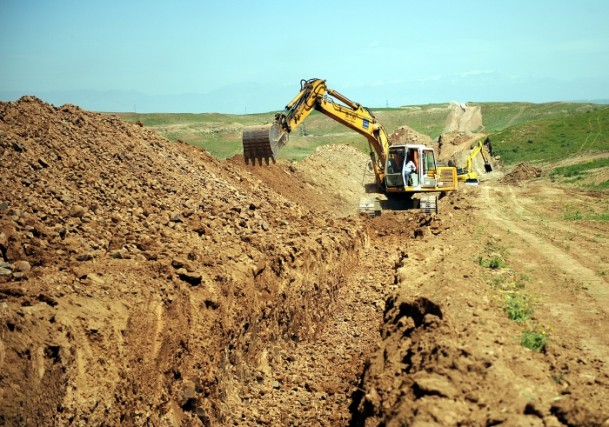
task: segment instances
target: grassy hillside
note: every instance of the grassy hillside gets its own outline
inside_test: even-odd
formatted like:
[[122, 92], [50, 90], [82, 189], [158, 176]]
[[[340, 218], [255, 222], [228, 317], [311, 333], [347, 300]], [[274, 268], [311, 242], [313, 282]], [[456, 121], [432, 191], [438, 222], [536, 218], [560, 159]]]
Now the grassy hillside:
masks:
[[212, 154], [222, 159], [230, 157], [241, 151], [241, 133], [244, 126], [254, 125], [273, 122], [274, 113], [243, 115], [235, 115], [214, 113], [196, 114], [181, 114], [159, 113], [150, 114], [120, 113], [119, 115], [125, 120], [132, 122], [141, 122], [145, 127], [150, 128], [169, 140], [175, 141], [180, 140], [189, 144], [202, 147]]
[[[243, 115], [211, 114], [153, 114], [119, 113], [122, 118], [131, 122], [139, 121], [168, 139], [175, 141], [179, 140], [196, 146], [200, 146], [219, 158], [227, 158], [241, 152], [242, 127], [251, 125], [271, 123], [274, 117], [274, 111], [263, 114]], [[351, 144], [365, 152], [369, 151], [366, 140], [360, 135], [318, 112], [314, 111], [290, 136], [290, 142], [279, 154], [280, 158], [295, 160], [305, 157], [321, 145], [342, 143]], [[407, 125], [422, 133], [436, 137], [442, 132], [447, 114], [448, 103], [424, 106], [373, 110], [373, 112], [389, 133], [401, 126]]]
[[512, 164], [522, 162], [556, 162], [566, 158], [609, 151], [609, 107], [603, 106], [598, 106], [583, 112], [568, 112], [558, 118], [554, 117], [550, 118], [535, 119], [508, 127], [491, 135], [495, 155], [500, 155], [503, 162], [507, 164]]
[[484, 127], [487, 132], [492, 132], [502, 130], [512, 126], [528, 123], [535, 121], [567, 117], [594, 110], [600, 106], [587, 103], [574, 103], [554, 102], [550, 103], [535, 104], [531, 103], [491, 103], [469, 104], [472, 105], [481, 105]]
[[[520, 162], [554, 162], [573, 155], [602, 152], [609, 152], [609, 106], [579, 103], [548, 103], [542, 104], [520, 103], [471, 103], [481, 106], [484, 128], [480, 130], [491, 134], [495, 153], [501, 156], [503, 162], [508, 165]], [[239, 115], [217, 114], [146, 114], [126, 113], [120, 114], [124, 119], [132, 122], [141, 121], [144, 125], [171, 140], [179, 140], [193, 145], [200, 146], [219, 158], [227, 158], [241, 152], [242, 127], [251, 125], [269, 123], [274, 119], [274, 112], [261, 114]], [[304, 123], [292, 132], [289, 144], [278, 154], [281, 159], [298, 160], [308, 155], [321, 145], [341, 143], [350, 144], [367, 153], [368, 149], [365, 138], [318, 112], [313, 112]], [[373, 109], [375, 115], [389, 133], [401, 126], [406, 125], [435, 139], [443, 131], [448, 113], [448, 104], [430, 104], [428, 105]]]
[[609, 190], [609, 156], [579, 162], [569, 166], [556, 167], [550, 172], [550, 177], [553, 181], [559, 179], [567, 183], [596, 190]]

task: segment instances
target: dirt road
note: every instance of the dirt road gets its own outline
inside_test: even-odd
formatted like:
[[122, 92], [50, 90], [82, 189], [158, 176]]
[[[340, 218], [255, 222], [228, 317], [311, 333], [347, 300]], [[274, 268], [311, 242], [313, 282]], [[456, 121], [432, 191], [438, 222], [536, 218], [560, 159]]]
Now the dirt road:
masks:
[[[281, 163], [265, 168], [246, 166], [239, 157], [222, 162], [193, 147], [168, 142], [146, 129], [71, 106], [53, 107], [32, 97], [0, 105], [0, 135], [2, 187], [0, 206], [0, 424], [13, 425], [367, 425], [603, 425], [609, 418], [605, 403], [609, 401], [607, 284], [609, 268], [608, 224], [592, 214], [606, 212], [606, 197], [555, 186], [545, 177], [502, 181], [503, 170], [491, 173], [479, 187], [464, 187], [440, 200], [440, 214], [431, 217], [412, 210], [387, 211], [375, 218], [357, 216], [358, 199], [367, 192], [366, 156], [347, 146], [324, 148], [297, 164]], [[525, 337], [541, 351], [533, 351], [520, 344]]]

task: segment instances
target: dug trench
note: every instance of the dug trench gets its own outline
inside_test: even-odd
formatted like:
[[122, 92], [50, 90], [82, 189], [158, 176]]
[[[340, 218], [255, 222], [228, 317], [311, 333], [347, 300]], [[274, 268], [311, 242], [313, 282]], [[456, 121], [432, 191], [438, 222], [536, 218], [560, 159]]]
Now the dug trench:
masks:
[[0, 421], [4, 424], [33, 425], [226, 423], [234, 417], [253, 383], [261, 387], [275, 385], [274, 366], [291, 345], [312, 339], [332, 310], [339, 291], [367, 242], [357, 220], [320, 216], [280, 196], [246, 172], [236, 171], [196, 148], [170, 142], [149, 131], [112, 117], [87, 112], [73, 106], [54, 107], [32, 97], [0, 106], [1, 140], [3, 154], [1, 240], [2, 252], [0, 378]]
[[[489, 240], [507, 238], [482, 231], [475, 203], [481, 197], [478, 189], [465, 189], [442, 198], [439, 215], [429, 216], [413, 211], [388, 211], [377, 217], [357, 216], [357, 202], [363, 191], [367, 157], [349, 146], [327, 147], [297, 164], [279, 162], [266, 168], [246, 166], [240, 157], [221, 162], [198, 148], [171, 142], [142, 127], [68, 105], [56, 107], [29, 96], [0, 106], [0, 147], [2, 151], [0, 221], [0, 425], [352, 425], [561, 425], [600, 424], [608, 418], [602, 403], [608, 397], [606, 364], [591, 356], [569, 354], [570, 342], [538, 354], [519, 344], [520, 325], [508, 319], [484, 269], [477, 260]], [[559, 369], [563, 380], [552, 379]]]

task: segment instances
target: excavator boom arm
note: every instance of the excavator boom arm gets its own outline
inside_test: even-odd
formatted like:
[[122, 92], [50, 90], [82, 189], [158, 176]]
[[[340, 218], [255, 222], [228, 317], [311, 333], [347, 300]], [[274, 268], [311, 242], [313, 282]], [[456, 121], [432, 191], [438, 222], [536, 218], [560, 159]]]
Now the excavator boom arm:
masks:
[[[389, 142], [387, 134], [384, 128], [369, 110], [359, 104], [351, 103], [351, 105], [345, 106], [335, 103], [329, 96], [319, 99], [316, 109], [334, 120], [355, 131], [366, 138], [372, 151], [376, 156], [373, 162], [373, 166], [377, 179], [382, 183], [384, 176], [384, 169], [389, 147]], [[328, 92], [346, 104], [350, 101], [335, 91]]]
[[[414, 194], [420, 192], [443, 192], [457, 189], [457, 169], [453, 167], [437, 167], [433, 148], [418, 144], [392, 145], [390, 150], [389, 138], [384, 128], [376, 119], [371, 111], [341, 94], [326, 87], [324, 79], [301, 80], [301, 90], [286, 106], [284, 110], [276, 114], [274, 122], [268, 125], [243, 128], [243, 150], [245, 162], [262, 163], [263, 158], [268, 165], [270, 158], [274, 161], [277, 151], [288, 142], [289, 134], [309, 116], [312, 111], [316, 110], [365, 137], [369, 143], [371, 162], [378, 186], [386, 192]], [[416, 174], [409, 180], [404, 173], [404, 161], [409, 155], [416, 159], [424, 159], [416, 167]]]
[[278, 150], [287, 143], [289, 133], [304, 121], [313, 110], [317, 110], [336, 121], [364, 136], [368, 141], [371, 148], [376, 155], [373, 165], [378, 180], [382, 182], [384, 175], [384, 167], [389, 145], [387, 133], [371, 112], [366, 108], [352, 101], [338, 92], [327, 88], [325, 80], [317, 79], [301, 80], [301, 90], [286, 106], [283, 111], [275, 115], [275, 121], [271, 125], [251, 127], [244, 129], [243, 138], [244, 157], [246, 162], [252, 161], [261, 163], [263, 158], [268, 163], [269, 158], [274, 159]]
[[280, 122], [281, 126], [288, 132], [301, 124], [316, 107], [317, 100], [327, 92], [327, 88], [324, 80], [318, 79], [313, 79], [309, 80], [301, 80], [301, 89], [294, 99], [287, 104], [283, 112], [276, 114], [275, 120]]

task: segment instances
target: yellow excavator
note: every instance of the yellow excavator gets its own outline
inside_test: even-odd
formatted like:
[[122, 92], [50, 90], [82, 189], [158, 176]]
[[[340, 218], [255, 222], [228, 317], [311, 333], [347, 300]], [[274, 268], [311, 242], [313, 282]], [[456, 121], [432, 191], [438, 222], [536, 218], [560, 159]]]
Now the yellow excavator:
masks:
[[487, 138], [484, 142], [481, 140], [474, 144], [469, 154], [466, 159], [466, 163], [465, 168], [457, 168], [457, 175], [458, 181], [463, 182], [469, 185], [475, 185], [479, 184], [479, 176], [473, 166], [474, 160], [479, 153], [483, 157], [485, 171], [488, 173], [493, 170], [488, 157], [484, 148], [484, 145], [488, 144], [489, 139]]
[[[433, 148], [420, 144], [390, 145], [386, 131], [369, 109], [352, 101], [336, 91], [327, 88], [325, 80], [317, 79], [301, 80], [301, 89], [295, 98], [289, 102], [283, 111], [276, 114], [273, 124], [246, 127], [243, 131], [243, 153], [245, 162], [262, 165], [263, 159], [267, 165], [271, 159], [274, 163], [278, 151], [288, 142], [289, 133], [304, 121], [313, 110], [318, 111], [365, 137], [369, 143], [371, 162], [378, 186], [386, 193], [403, 193], [410, 196], [416, 193], [431, 192], [445, 192], [457, 189], [457, 171], [455, 167], [437, 165]], [[405, 165], [414, 165], [411, 173], [404, 173]]]

